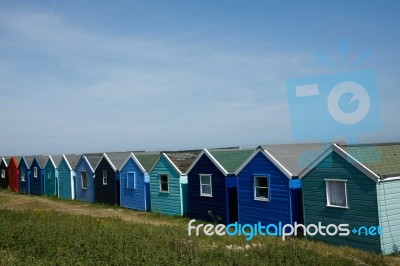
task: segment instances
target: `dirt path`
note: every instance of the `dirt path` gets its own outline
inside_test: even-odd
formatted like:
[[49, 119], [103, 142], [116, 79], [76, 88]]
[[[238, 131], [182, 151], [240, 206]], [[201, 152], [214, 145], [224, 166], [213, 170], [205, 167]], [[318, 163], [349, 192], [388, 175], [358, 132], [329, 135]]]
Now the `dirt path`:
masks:
[[94, 217], [117, 217], [125, 221], [143, 223], [158, 225], [171, 225], [178, 224], [171, 219], [167, 221], [158, 218], [156, 219], [149, 213], [125, 209], [101, 206], [75, 201], [62, 201], [42, 196], [24, 195], [4, 190], [0, 190], [0, 209], [23, 210], [51, 210], [64, 213], [79, 215], [88, 215]]

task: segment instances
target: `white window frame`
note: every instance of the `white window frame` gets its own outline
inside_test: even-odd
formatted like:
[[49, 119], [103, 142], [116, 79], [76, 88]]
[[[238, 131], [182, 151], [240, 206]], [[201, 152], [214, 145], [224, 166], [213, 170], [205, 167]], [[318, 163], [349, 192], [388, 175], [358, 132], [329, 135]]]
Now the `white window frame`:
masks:
[[[211, 197], [212, 197], [212, 175], [210, 174], [199, 174], [200, 184], [200, 196]], [[210, 193], [207, 193], [203, 192], [203, 185], [205, 186], [209, 186], [210, 188]], [[202, 177], [208, 177], [209, 179], [209, 184], [203, 184], [202, 181]]]
[[[169, 175], [167, 174], [159, 174], [159, 191], [162, 193], [169, 193]], [[166, 176], [167, 178], [167, 190], [162, 190], [162, 182], [161, 178], [162, 176]]]
[[[83, 189], [87, 189], [88, 187], [88, 176], [86, 171], [81, 171], [81, 188]], [[84, 186], [83, 178], [83, 174], [87, 175], [86, 176], [86, 186]]]
[[49, 169], [47, 172], [47, 179], [50, 180], [51, 178], [51, 172]]
[[[127, 189], [134, 189], [132, 190], [136, 189], [136, 172], [127, 172], [126, 181], [126, 185]], [[129, 175], [132, 174], [133, 174], [133, 187], [129, 187]]]
[[21, 174], [21, 181], [24, 182], [25, 182], [25, 171], [22, 171]]
[[107, 177], [108, 179], [107, 174], [107, 170], [102, 170], [102, 181], [103, 185], [107, 185], [107, 180], [108, 182]]
[[[254, 200], [261, 201], [270, 201], [270, 176], [268, 175], [255, 175], [253, 179], [253, 186]], [[267, 180], [267, 187], [256, 186], [257, 182], [255, 180], [259, 178], [266, 178]], [[257, 188], [266, 188], [267, 190], [267, 197], [263, 197], [257, 196]]]
[[34, 169], [34, 178], [38, 178], [38, 171], [37, 167], [34, 167], [33, 171]]
[[2, 169], [1, 172], [1, 178], [5, 179], [6, 173], [5, 174], [5, 169]]
[[[326, 191], [326, 206], [328, 207], [339, 208], [348, 209], [348, 205], [347, 190], [347, 180], [343, 179], [324, 179], [325, 183]], [[344, 183], [345, 193], [345, 200], [346, 206], [335, 205], [331, 204], [330, 192], [329, 187], [329, 182], [340, 182]]]

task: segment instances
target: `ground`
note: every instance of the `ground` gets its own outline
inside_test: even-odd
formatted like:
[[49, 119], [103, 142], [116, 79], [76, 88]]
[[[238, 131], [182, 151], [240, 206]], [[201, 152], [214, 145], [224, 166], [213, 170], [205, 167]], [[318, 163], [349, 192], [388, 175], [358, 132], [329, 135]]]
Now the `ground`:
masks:
[[51, 210], [63, 213], [78, 215], [88, 215], [94, 217], [117, 217], [125, 221], [159, 225], [175, 223], [174, 219], [169, 219], [160, 215], [159, 219], [149, 219], [149, 213], [124, 209], [119, 207], [113, 208], [110, 206], [104, 206], [96, 204], [95, 205], [78, 201], [60, 200], [53, 197], [39, 196], [19, 194], [4, 190], [0, 190], [0, 209], [21, 210]]
[[[39, 265], [46, 264], [50, 265], [74, 261], [78, 264], [98, 264], [109, 258], [113, 265], [131, 264], [130, 260], [141, 261], [143, 265], [152, 264], [191, 264], [198, 265], [219, 264], [257, 265], [261, 264], [278, 265], [313, 265], [317, 264], [336, 265], [400, 265], [400, 256], [384, 256], [346, 247], [338, 247], [294, 237], [282, 242], [278, 237], [257, 237], [249, 242], [240, 237], [188, 237], [186, 229], [189, 218], [174, 217], [148, 212], [142, 212], [118, 207], [67, 200], [62, 200], [52, 197], [26, 195], [0, 190], [0, 228], [4, 229], [0, 233], [0, 265], [33, 264]], [[110, 239], [114, 240], [110, 243], [119, 251], [108, 255], [103, 243]], [[77, 231], [82, 231], [82, 239], [73, 238]], [[81, 256], [76, 255], [77, 250], [82, 252]], [[49, 248], [50, 244], [58, 249]], [[11, 212], [6, 210], [16, 211], [23, 212]], [[158, 256], [154, 257], [156, 251]], [[22, 236], [21, 231], [25, 232]]]

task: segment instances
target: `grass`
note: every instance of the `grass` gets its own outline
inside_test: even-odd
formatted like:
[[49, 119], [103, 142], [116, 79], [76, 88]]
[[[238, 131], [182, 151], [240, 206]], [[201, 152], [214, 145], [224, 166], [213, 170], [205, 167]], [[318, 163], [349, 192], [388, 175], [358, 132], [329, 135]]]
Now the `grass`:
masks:
[[[308, 241], [298, 238], [291, 238], [284, 242], [278, 237], [256, 237], [251, 242], [247, 242], [244, 237], [215, 236], [209, 237], [204, 236], [194, 237], [187, 237], [187, 218], [179, 218], [173, 217], [168, 219], [178, 222], [163, 226], [149, 224], [126, 222], [118, 218], [97, 218], [84, 215], [73, 215], [61, 213], [56, 211], [36, 210], [12, 210], [2, 209], [0, 213], [0, 265], [68, 265], [72, 264], [81, 265], [93, 265], [97, 264], [116, 265], [249, 265], [361, 265], [379, 265], [396, 264], [396, 258], [378, 255], [343, 247], [339, 248], [316, 242]], [[158, 219], [157, 215], [149, 214], [146, 218], [154, 220]]]

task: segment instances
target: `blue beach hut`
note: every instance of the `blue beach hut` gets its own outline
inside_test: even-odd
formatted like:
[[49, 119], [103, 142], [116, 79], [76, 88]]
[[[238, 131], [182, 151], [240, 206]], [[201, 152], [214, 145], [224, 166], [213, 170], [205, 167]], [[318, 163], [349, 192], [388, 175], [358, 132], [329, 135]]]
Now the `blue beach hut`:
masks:
[[153, 166], [159, 157], [159, 152], [136, 152], [131, 154], [123, 165], [120, 172], [120, 206], [123, 207], [139, 210], [146, 211], [150, 210], [151, 206], [150, 201], [150, 182], [149, 171]]
[[275, 224], [277, 227], [280, 222], [283, 224], [292, 224], [295, 222], [302, 223], [302, 195], [301, 182], [299, 178], [300, 173], [305, 170], [307, 166], [321, 155], [326, 147], [321, 144], [285, 144], [281, 145], [263, 145], [258, 147], [236, 172], [238, 180], [237, 186], [238, 192], [238, 221], [243, 224], [255, 224], [260, 222], [264, 225]]
[[77, 164], [75, 169], [76, 175], [76, 199], [79, 200], [91, 203], [95, 202], [95, 187], [94, 189], [95, 168], [101, 158], [103, 154], [101, 153], [89, 153], [81, 155], [81, 156]]

